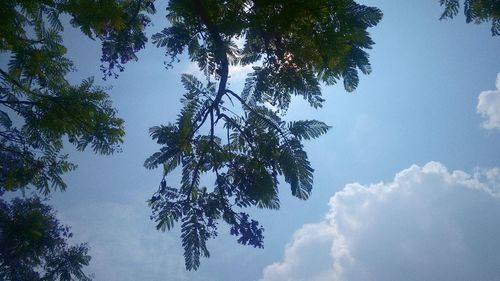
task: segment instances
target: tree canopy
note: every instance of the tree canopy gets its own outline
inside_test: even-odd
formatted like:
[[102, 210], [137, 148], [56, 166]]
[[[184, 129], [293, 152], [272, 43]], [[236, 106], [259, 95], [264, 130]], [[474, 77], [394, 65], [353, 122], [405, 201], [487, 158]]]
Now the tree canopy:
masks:
[[[164, 49], [171, 65], [184, 50], [205, 74], [207, 82], [203, 83], [193, 75], [184, 74], [181, 79], [186, 91], [181, 100], [183, 107], [175, 123], [151, 128], [151, 136], [163, 147], [144, 162], [147, 168], [164, 167], [164, 177], [158, 190], [149, 201], [158, 230], [172, 229], [175, 222], [181, 221], [182, 242], [187, 270], [197, 269], [201, 258], [210, 256], [205, 241], [217, 235], [217, 221], [222, 220], [229, 224], [231, 234], [237, 236], [239, 243], [263, 248], [263, 227], [242, 210], [248, 207], [279, 209], [278, 190], [280, 179], [290, 185], [292, 195], [300, 199], [308, 199], [313, 187], [313, 169], [303, 148], [303, 141], [316, 138], [328, 131], [330, 127], [319, 120], [303, 120], [288, 122], [283, 120], [293, 96], [303, 97], [314, 108], [320, 108], [324, 101], [321, 94], [320, 83], [331, 85], [342, 80], [346, 91], [353, 91], [359, 83], [358, 71], [367, 74], [371, 71], [367, 50], [374, 44], [367, 30], [381, 20], [382, 14], [379, 9], [358, 4], [351, 0], [285, 1], [265, 0], [243, 1], [195, 0], [189, 1], [171, 0], [167, 8], [169, 26], [152, 36], [153, 43]], [[228, 87], [230, 65], [252, 65], [253, 71], [247, 78], [242, 93], [236, 93]], [[181, 183], [172, 186], [167, 185], [165, 177], [178, 168], [182, 173]], [[200, 178], [208, 174], [215, 178], [213, 186], [200, 186]]]
[[10, 203], [0, 199], [0, 280], [27, 280], [62, 281], [77, 280], [84, 281], [91, 280], [83, 271], [83, 267], [89, 264], [90, 258], [87, 244], [68, 245], [67, 241], [72, 235], [68, 226], [62, 225], [56, 217], [55, 213], [50, 206], [42, 202], [38, 197], [27, 199], [13, 199]]
[[145, 46], [146, 39], [143, 30], [150, 20], [141, 12], [152, 11], [148, 1], [80, 1], [76, 0], [16, 1], [7, 0], [2, 2], [0, 9], [0, 52], [9, 57], [8, 63], [0, 67], [0, 156], [2, 160], [0, 164], [0, 189], [11, 191], [31, 186], [46, 194], [52, 189], [65, 189], [66, 185], [61, 178], [61, 174], [76, 168], [61, 151], [65, 138], [78, 149], [82, 150], [89, 146], [97, 153], [110, 154], [118, 150], [124, 134], [123, 120], [118, 117], [105, 90], [93, 84], [93, 78], [89, 78], [76, 85], [70, 83], [66, 78], [67, 73], [75, 70], [72, 61], [65, 57], [67, 51], [62, 42], [63, 25], [59, 17], [65, 14], [70, 16], [72, 25], [81, 29], [83, 33], [92, 38], [98, 38], [102, 43], [102, 68], [106, 75], [113, 75], [115, 69], [122, 70], [121, 64], [136, 58], [134, 53]]
[[[496, 0], [464, 0], [463, 8], [467, 23], [473, 22], [478, 24], [485, 22], [492, 22], [491, 32], [493, 36], [500, 35], [500, 1]], [[461, 1], [457, 0], [440, 0], [440, 5], [446, 7], [440, 19], [447, 19], [455, 17], [459, 13]]]
[[[72, 61], [65, 56], [67, 51], [62, 42], [63, 24], [59, 18], [63, 15], [68, 15], [73, 26], [81, 29], [83, 33], [92, 38], [98, 38], [102, 43], [102, 70], [106, 76], [116, 75], [114, 69], [123, 70], [122, 64], [135, 58], [135, 52], [144, 47], [146, 40], [143, 30], [150, 20], [142, 12], [151, 10], [147, 1], [83, 1], [75, 0], [19, 1], [5, 0], [0, 6], [0, 50], [3, 61], [0, 70], [0, 196], [9, 191], [25, 190], [33, 188], [44, 196], [55, 190], [63, 190], [67, 187], [61, 176], [76, 167], [61, 150], [66, 140], [80, 150], [90, 146], [95, 153], [110, 154], [118, 150], [124, 134], [123, 120], [118, 117], [104, 88], [93, 85], [93, 77], [76, 84], [70, 83], [66, 77], [69, 72], [75, 70]], [[89, 264], [88, 247], [84, 244], [69, 246], [66, 241], [71, 235], [69, 228], [60, 224], [50, 206], [35, 197], [6, 201], [0, 198], [0, 280], [90, 280], [81, 269]]]
[[[332, 85], [340, 81], [349, 93], [359, 85], [359, 73], [371, 73], [368, 51], [373, 45], [368, 29], [378, 24], [382, 17], [380, 9], [359, 4], [352, 0], [170, 0], [167, 6], [168, 26], [150, 38], [156, 46], [165, 50], [168, 67], [173, 67], [184, 51], [205, 75], [205, 80], [185, 73], [180, 77], [185, 90], [181, 100], [183, 107], [175, 122], [150, 128], [151, 137], [162, 147], [145, 161], [146, 168], [164, 168], [158, 190], [149, 201], [153, 218], [159, 230], [168, 230], [180, 222], [182, 243], [187, 270], [198, 269], [201, 257], [209, 257], [206, 241], [217, 236], [217, 222], [225, 221], [240, 244], [263, 247], [263, 227], [244, 211], [249, 207], [279, 209], [278, 189], [281, 180], [289, 185], [292, 195], [300, 199], [308, 199], [313, 189], [313, 170], [302, 143], [325, 134], [331, 127], [318, 120], [284, 121], [293, 96], [303, 97], [313, 108], [320, 108], [324, 102], [320, 84]], [[66, 56], [61, 34], [64, 26], [60, 19], [63, 14], [87, 36], [102, 43], [101, 69], [105, 77], [117, 77], [127, 62], [137, 59], [136, 53], [144, 47], [147, 40], [145, 29], [150, 23], [148, 15], [155, 12], [154, 0], [61, 0], [27, 1], [5, 0], [0, 7], [0, 51], [10, 59], [0, 68], [0, 192], [22, 190], [32, 187], [46, 195], [54, 189], [64, 190], [66, 185], [60, 176], [76, 167], [61, 150], [66, 140], [81, 151], [90, 146], [95, 153], [110, 154], [118, 150], [124, 134], [123, 124], [104, 89], [95, 85], [92, 77], [74, 85], [65, 77], [76, 68]], [[21, 206], [39, 213], [38, 218], [50, 223], [44, 224], [61, 249], [67, 249], [64, 240], [66, 233], [54, 217], [50, 207], [34, 198], [3, 202], [2, 232], [10, 223], [23, 221], [24, 212], [14, 216]], [[500, 34], [500, 5], [498, 0], [464, 0], [464, 9], [467, 22], [492, 22], [492, 35]], [[230, 88], [230, 66], [252, 66], [253, 71], [248, 75], [242, 93]], [[460, 0], [439, 0], [444, 9], [441, 19], [451, 18], [459, 14]], [[51, 272], [49, 259], [29, 256], [20, 268], [27, 268], [29, 261], [34, 266], [48, 266], [45, 272]], [[80, 246], [77, 268], [88, 263], [85, 246]], [[180, 171], [183, 177], [179, 183], [167, 183], [167, 176], [174, 171]], [[200, 184], [202, 176], [215, 180], [212, 186], [204, 186]], [[13, 267], [4, 262], [1, 274], [10, 274]], [[76, 270], [69, 275], [79, 278]], [[61, 280], [69, 280], [58, 273]]]

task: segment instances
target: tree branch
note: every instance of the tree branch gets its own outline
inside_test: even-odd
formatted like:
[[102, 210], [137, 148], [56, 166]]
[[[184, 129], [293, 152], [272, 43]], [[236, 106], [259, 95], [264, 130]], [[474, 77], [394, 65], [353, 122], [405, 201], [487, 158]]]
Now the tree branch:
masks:
[[218, 114], [219, 112], [218, 107], [226, 90], [226, 86], [228, 78], [229, 64], [226, 52], [226, 47], [218, 29], [216, 25], [210, 18], [201, 0], [193, 0], [195, 7], [197, 7], [196, 11], [202, 22], [206, 27], [211, 39], [214, 44], [215, 48], [215, 55], [216, 61], [219, 65], [217, 73], [220, 77], [219, 85], [217, 95], [213, 103], [212, 107], [216, 109]]

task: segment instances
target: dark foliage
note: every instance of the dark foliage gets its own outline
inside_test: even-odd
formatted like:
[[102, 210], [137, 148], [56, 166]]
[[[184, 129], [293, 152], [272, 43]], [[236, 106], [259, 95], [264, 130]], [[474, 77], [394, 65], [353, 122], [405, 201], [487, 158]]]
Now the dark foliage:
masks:
[[[500, 35], [500, 0], [464, 0], [463, 8], [467, 23], [473, 22], [477, 24], [485, 22], [492, 22], [491, 32], [493, 36]], [[440, 0], [440, 4], [446, 8], [441, 16], [441, 19], [447, 19], [452, 18], [458, 14], [460, 9], [460, 0]]]
[[0, 280], [11, 281], [29, 280], [38, 281], [60, 281], [79, 280], [84, 281], [91, 280], [83, 271], [83, 267], [88, 265], [91, 257], [87, 254], [88, 250], [87, 244], [69, 245], [66, 240], [72, 236], [68, 226], [61, 225], [51, 207], [45, 204], [38, 198], [29, 199], [15, 199], [8, 203], [0, 198]]
[[[107, 155], [117, 151], [124, 135], [123, 120], [117, 117], [117, 111], [113, 108], [105, 89], [95, 86], [91, 77], [76, 85], [71, 84], [66, 78], [68, 73], [75, 70], [72, 62], [65, 56], [67, 51], [62, 41], [63, 25], [59, 19], [64, 15], [69, 16], [72, 25], [90, 37], [99, 39], [102, 43], [102, 68], [106, 76], [114, 75], [116, 69], [123, 70], [122, 64], [136, 58], [134, 53], [145, 46], [146, 38], [142, 30], [150, 21], [144, 13], [151, 13], [155, 11], [151, 1], [135, 0], [131, 1], [61, 0], [26, 1], [6, 0], [0, 4], [0, 51], [3, 64], [0, 69], [0, 197], [6, 192], [33, 188], [45, 195], [54, 190], [63, 190], [67, 187], [62, 178], [63, 173], [73, 170], [76, 166], [68, 161], [68, 156], [62, 153], [63, 143], [67, 140], [80, 151], [90, 146], [94, 152]], [[69, 246], [66, 241], [71, 235], [68, 228], [60, 224], [50, 206], [43, 203], [37, 198], [27, 199], [14, 199], [10, 204], [0, 198], [0, 280], [90, 280], [81, 269], [89, 263], [88, 249], [85, 244]]]
[[0, 190], [12, 191], [32, 185], [45, 194], [54, 189], [64, 190], [66, 186], [61, 177], [62, 174], [76, 168], [61, 151], [65, 137], [81, 151], [90, 145], [96, 153], [110, 154], [117, 150], [124, 134], [122, 120], [118, 118], [105, 90], [93, 85], [93, 79], [89, 78], [76, 85], [70, 84], [65, 78], [68, 73], [74, 70], [73, 63], [65, 57], [67, 51], [62, 42], [61, 33], [64, 27], [60, 20], [61, 15], [69, 15], [73, 26], [81, 29], [84, 34], [102, 41], [103, 69], [107, 75], [111, 75], [115, 69], [122, 69], [121, 64], [135, 58], [135, 52], [144, 47], [146, 40], [143, 30], [150, 20], [144, 13], [155, 12], [151, 1], [119, 1], [69, 0], [23, 1], [5, 0], [0, 7], [0, 51], [3, 57], [8, 63], [5, 69], [0, 69], [0, 160]]
[[[317, 120], [286, 122], [282, 119], [288, 108], [293, 96], [303, 97], [316, 109], [324, 103], [319, 83], [333, 84], [342, 79], [347, 91], [353, 91], [359, 83], [358, 71], [367, 74], [371, 69], [366, 51], [374, 44], [366, 30], [381, 21], [382, 13], [378, 9], [358, 4], [351, 0], [274, 1], [262, 0], [234, 0], [230, 1], [210, 0], [171, 0], [167, 8], [170, 26], [153, 36], [153, 43], [166, 51], [169, 67], [184, 50], [205, 74], [209, 83], [205, 85], [192, 75], [182, 75], [182, 82], [186, 91], [181, 101], [183, 106], [176, 123], [150, 128], [151, 136], [163, 147], [146, 160], [145, 166], [150, 169], [163, 166], [164, 177], [158, 190], [149, 201], [153, 211], [152, 217], [160, 230], [170, 230], [176, 222], [180, 222], [187, 270], [198, 269], [200, 258], [210, 256], [205, 242], [217, 235], [217, 222], [221, 220], [229, 224], [231, 234], [237, 236], [240, 244], [263, 247], [263, 228], [241, 209], [254, 206], [260, 208], [279, 209], [278, 190], [280, 179], [289, 184], [292, 195], [300, 199], [308, 199], [313, 187], [313, 169], [303, 148], [303, 141], [316, 138], [328, 131], [329, 126]], [[238, 94], [228, 88], [230, 65], [252, 65], [254, 70], [247, 78], [243, 92]], [[181, 183], [173, 187], [167, 186], [165, 176], [177, 169], [182, 172]], [[212, 187], [201, 186], [200, 181], [205, 174], [216, 178]], [[236, 40], [244, 41], [243, 46], [237, 46]]]

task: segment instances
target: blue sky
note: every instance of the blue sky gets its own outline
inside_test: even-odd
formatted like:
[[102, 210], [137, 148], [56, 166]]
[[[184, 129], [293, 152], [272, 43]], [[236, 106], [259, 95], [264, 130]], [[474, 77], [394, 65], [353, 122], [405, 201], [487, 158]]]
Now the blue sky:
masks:
[[[320, 110], [311, 109], [301, 100], [294, 101], [287, 115], [289, 119], [320, 119], [334, 128], [325, 136], [306, 145], [315, 173], [313, 196], [306, 202], [292, 197], [286, 184], [281, 187], [282, 208], [278, 211], [251, 211], [265, 228], [265, 249], [255, 249], [238, 245], [222, 226], [220, 238], [209, 242], [212, 257], [203, 261], [198, 272], [185, 272], [178, 229], [165, 233], [157, 232], [149, 218], [150, 212], [145, 202], [157, 188], [162, 170], [149, 171], [142, 167], [144, 159], [159, 148], [148, 135], [147, 128], [174, 120], [180, 108], [179, 99], [182, 93], [179, 74], [195, 70], [185, 59], [170, 70], [164, 69], [164, 53], [150, 44], [140, 53], [138, 62], [128, 64], [124, 73], [116, 80], [95, 80], [101, 85], [112, 86], [111, 97], [125, 123], [126, 135], [122, 153], [107, 157], [67, 150], [79, 168], [65, 177], [69, 187], [65, 193], [54, 194], [52, 200], [64, 222], [72, 225], [76, 240], [89, 242], [93, 259], [89, 270], [97, 280], [222, 280], [252, 281], [291, 280], [467, 280], [486, 280], [500, 275], [497, 264], [484, 263], [489, 260], [500, 261], [498, 237], [500, 233], [500, 203], [498, 198], [500, 157], [499, 143], [500, 105], [496, 83], [497, 75], [500, 71], [500, 38], [491, 38], [490, 24], [466, 25], [463, 16], [447, 21], [438, 21], [441, 11], [437, 0], [405, 1], [359, 1], [380, 8], [384, 14], [382, 22], [370, 31], [376, 44], [370, 52], [373, 73], [363, 77], [355, 93], [346, 93], [340, 85], [322, 87], [326, 105]], [[90, 76], [99, 77], [99, 45], [83, 37], [75, 30], [67, 29], [65, 41], [78, 69], [71, 77], [76, 80]], [[245, 79], [242, 70], [234, 70], [231, 85], [237, 90]], [[150, 33], [162, 29], [166, 22], [161, 12], [155, 18]], [[174, 185], [179, 176], [174, 174], [168, 181]], [[480, 93], [483, 98], [479, 113], [478, 106]]]

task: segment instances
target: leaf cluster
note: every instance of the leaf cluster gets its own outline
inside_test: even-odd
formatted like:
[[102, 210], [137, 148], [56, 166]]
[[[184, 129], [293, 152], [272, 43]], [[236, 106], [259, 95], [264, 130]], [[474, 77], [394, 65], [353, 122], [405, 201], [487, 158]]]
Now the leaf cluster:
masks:
[[[158, 190], [149, 201], [158, 229], [167, 230], [180, 220], [186, 266], [189, 270], [198, 268], [200, 257], [209, 257], [205, 242], [217, 234], [217, 221], [223, 220], [230, 225], [230, 233], [238, 237], [238, 243], [263, 248], [263, 228], [242, 209], [254, 206], [259, 208], [278, 209], [280, 205], [278, 194], [280, 179], [290, 185], [292, 195], [302, 199], [308, 199], [313, 187], [313, 171], [302, 142], [316, 138], [328, 131], [329, 126], [317, 120], [286, 122], [280, 118], [286, 113], [293, 96], [301, 96], [315, 108], [321, 107], [324, 101], [321, 91], [320, 83], [333, 84], [342, 79], [346, 91], [353, 91], [359, 83], [358, 71], [367, 74], [371, 71], [367, 50], [374, 44], [367, 30], [381, 20], [382, 14], [379, 9], [359, 4], [351, 0], [278, 1], [274, 0], [171, 0], [167, 7], [169, 26], [153, 36], [153, 44], [165, 50], [170, 67], [186, 49], [191, 61], [197, 64], [210, 82], [205, 86], [193, 76], [183, 74], [182, 82], [187, 91], [182, 100], [183, 108], [175, 123], [151, 128], [151, 136], [163, 147], [146, 160], [145, 166], [151, 169], [163, 165], [164, 177]], [[228, 89], [231, 65], [253, 65], [253, 71], [246, 80], [242, 93], [238, 94]], [[167, 187], [165, 177], [177, 169], [183, 173], [179, 186]], [[212, 187], [200, 186], [202, 176], [215, 179]]]
[[73, 26], [78, 27], [85, 34], [91, 38], [97, 37], [102, 43], [102, 55], [101, 60], [103, 63], [101, 69], [105, 75], [118, 77], [115, 68], [120, 72], [124, 70], [124, 64], [132, 60], [137, 60], [136, 53], [145, 47], [147, 40], [145, 33], [145, 28], [150, 24], [151, 20], [148, 15], [156, 12], [154, 4], [154, 0], [127, 0], [123, 1], [105, 0], [81, 0], [77, 1], [73, 0], [68, 0], [61, 3], [60, 9], [66, 12], [72, 16], [71, 22]]
[[[124, 134], [123, 127], [123, 120], [117, 117], [117, 111], [113, 108], [105, 89], [95, 86], [92, 78], [86, 79], [78, 85], [73, 85], [66, 80], [66, 75], [74, 69], [72, 61], [65, 57], [67, 51], [62, 42], [61, 34], [63, 27], [59, 17], [63, 14], [73, 15], [72, 22], [90, 36], [94, 35], [104, 40], [104, 22], [112, 25], [109, 32], [129, 28], [126, 22], [118, 24], [126, 19], [125, 14], [133, 13], [120, 6], [126, 3], [112, 5], [115, 1], [9, 1], [2, 4], [0, 12], [0, 50], [8, 63], [6, 69], [0, 69], [0, 158], [0, 189], [12, 191], [32, 185], [45, 194], [54, 189], [64, 190], [66, 186], [61, 177], [65, 172], [73, 170], [76, 166], [67, 160], [67, 155], [61, 154], [65, 138], [79, 150], [83, 150], [89, 146], [97, 153], [110, 154], [118, 150]], [[105, 14], [93, 17], [97, 13], [89, 10], [92, 5], [103, 5], [103, 10], [97, 11], [110, 14], [108, 19]], [[126, 38], [121, 38], [119, 44], [128, 44]], [[114, 52], [121, 53], [120, 49], [114, 48]], [[121, 12], [115, 16], [113, 9]]]
[[[68, 73], [75, 70], [73, 62], [66, 57], [67, 50], [63, 44], [62, 35], [63, 30], [62, 15], [69, 16], [71, 24], [93, 39], [97, 37], [102, 43], [102, 67], [105, 74], [110, 77], [116, 68], [123, 70], [122, 64], [136, 58], [135, 53], [144, 46], [146, 39], [143, 30], [150, 20], [144, 13], [154, 13], [154, 7], [151, 1], [143, 0], [118, 1], [70, 0], [5, 0], [0, 6], [0, 54], [6, 63], [0, 67], [0, 197], [7, 191], [25, 190], [33, 187], [44, 195], [55, 189], [64, 190], [66, 185], [62, 178], [63, 174], [76, 168], [75, 164], [68, 161], [68, 155], [62, 154], [63, 144], [67, 141], [81, 151], [90, 146], [95, 153], [109, 154], [119, 151], [124, 134], [123, 120], [118, 117], [104, 88], [96, 87], [91, 77], [78, 84], [72, 84], [66, 78]], [[88, 247], [84, 244], [69, 246], [66, 241], [71, 235], [69, 228], [60, 224], [51, 208], [36, 197], [29, 199], [13, 199], [9, 203], [0, 198], [0, 280], [91, 280], [81, 269], [89, 264]]]
[[[492, 22], [491, 32], [493, 36], [500, 35], [500, 1], [496, 0], [464, 0], [463, 8], [467, 23], [473, 22], [477, 24], [485, 22]], [[454, 17], [459, 13], [461, 1], [457, 0], [440, 0], [440, 4], [445, 8], [440, 18], [441, 19], [450, 19]]]
[[[301, 141], [317, 138], [328, 131], [329, 127], [322, 122], [314, 120], [285, 122], [273, 111], [263, 106], [250, 106], [235, 94], [228, 90], [227, 97], [238, 99], [244, 110], [243, 115], [238, 115], [225, 106], [221, 106], [216, 110], [212, 109], [213, 101], [217, 94], [213, 83], [203, 84], [193, 76], [184, 74], [181, 79], [187, 91], [182, 100], [184, 106], [176, 122], [165, 126], [153, 127], [150, 131], [152, 138], [164, 147], [146, 160], [145, 167], [152, 169], [162, 165], [166, 176], [177, 168], [182, 170], [182, 178], [179, 187], [169, 187], [163, 179], [158, 190], [149, 201], [153, 211], [152, 219], [157, 223], [157, 228], [164, 231], [172, 228], [176, 222], [180, 221], [187, 270], [198, 269], [200, 257], [208, 257], [209, 253], [206, 247], [206, 241], [217, 234], [217, 221], [222, 220], [231, 226], [231, 234], [237, 236], [239, 243], [256, 247], [263, 247], [263, 228], [246, 213], [238, 210], [253, 206], [260, 208], [279, 209], [278, 184], [281, 176], [290, 185], [292, 194], [301, 199], [307, 199], [313, 187], [313, 170], [309, 162]], [[201, 176], [215, 173], [214, 187], [200, 186]], [[205, 117], [210, 119], [209, 135], [195, 134], [203, 124]]]
[[[318, 80], [332, 85], [341, 78], [347, 91], [353, 91], [359, 83], [358, 70], [366, 74], [370, 73], [371, 69], [366, 50], [371, 48], [373, 43], [366, 29], [374, 26], [380, 21], [382, 14], [379, 9], [358, 4], [352, 0], [276, 1], [261, 0], [257, 1], [222, 1], [218, 0], [200, 1], [174, 1], [169, 2], [167, 10], [171, 25], [153, 36], [153, 42], [159, 47], [165, 48], [167, 56], [171, 58], [171, 64], [186, 48], [191, 60], [197, 63], [200, 68], [208, 74], [217, 74], [224, 62], [223, 57], [227, 57], [229, 63], [246, 65], [261, 62], [260, 72], [269, 73], [282, 83], [276, 85], [278, 95], [291, 92], [297, 94], [304, 93], [303, 89], [317, 89]], [[243, 45], [240, 49], [235, 43], [235, 39], [243, 40]], [[256, 74], [255, 78], [266, 78]]]
[[66, 242], [72, 235], [68, 226], [62, 225], [56, 217], [55, 212], [38, 197], [27, 199], [15, 199], [8, 203], [0, 198], [0, 228], [3, 232], [0, 236], [0, 279], [8, 281], [21, 280], [32, 280], [61, 281], [78, 280], [85, 281], [92, 280], [83, 272], [83, 267], [88, 265], [90, 261], [88, 254], [88, 246], [84, 244], [70, 245]]

